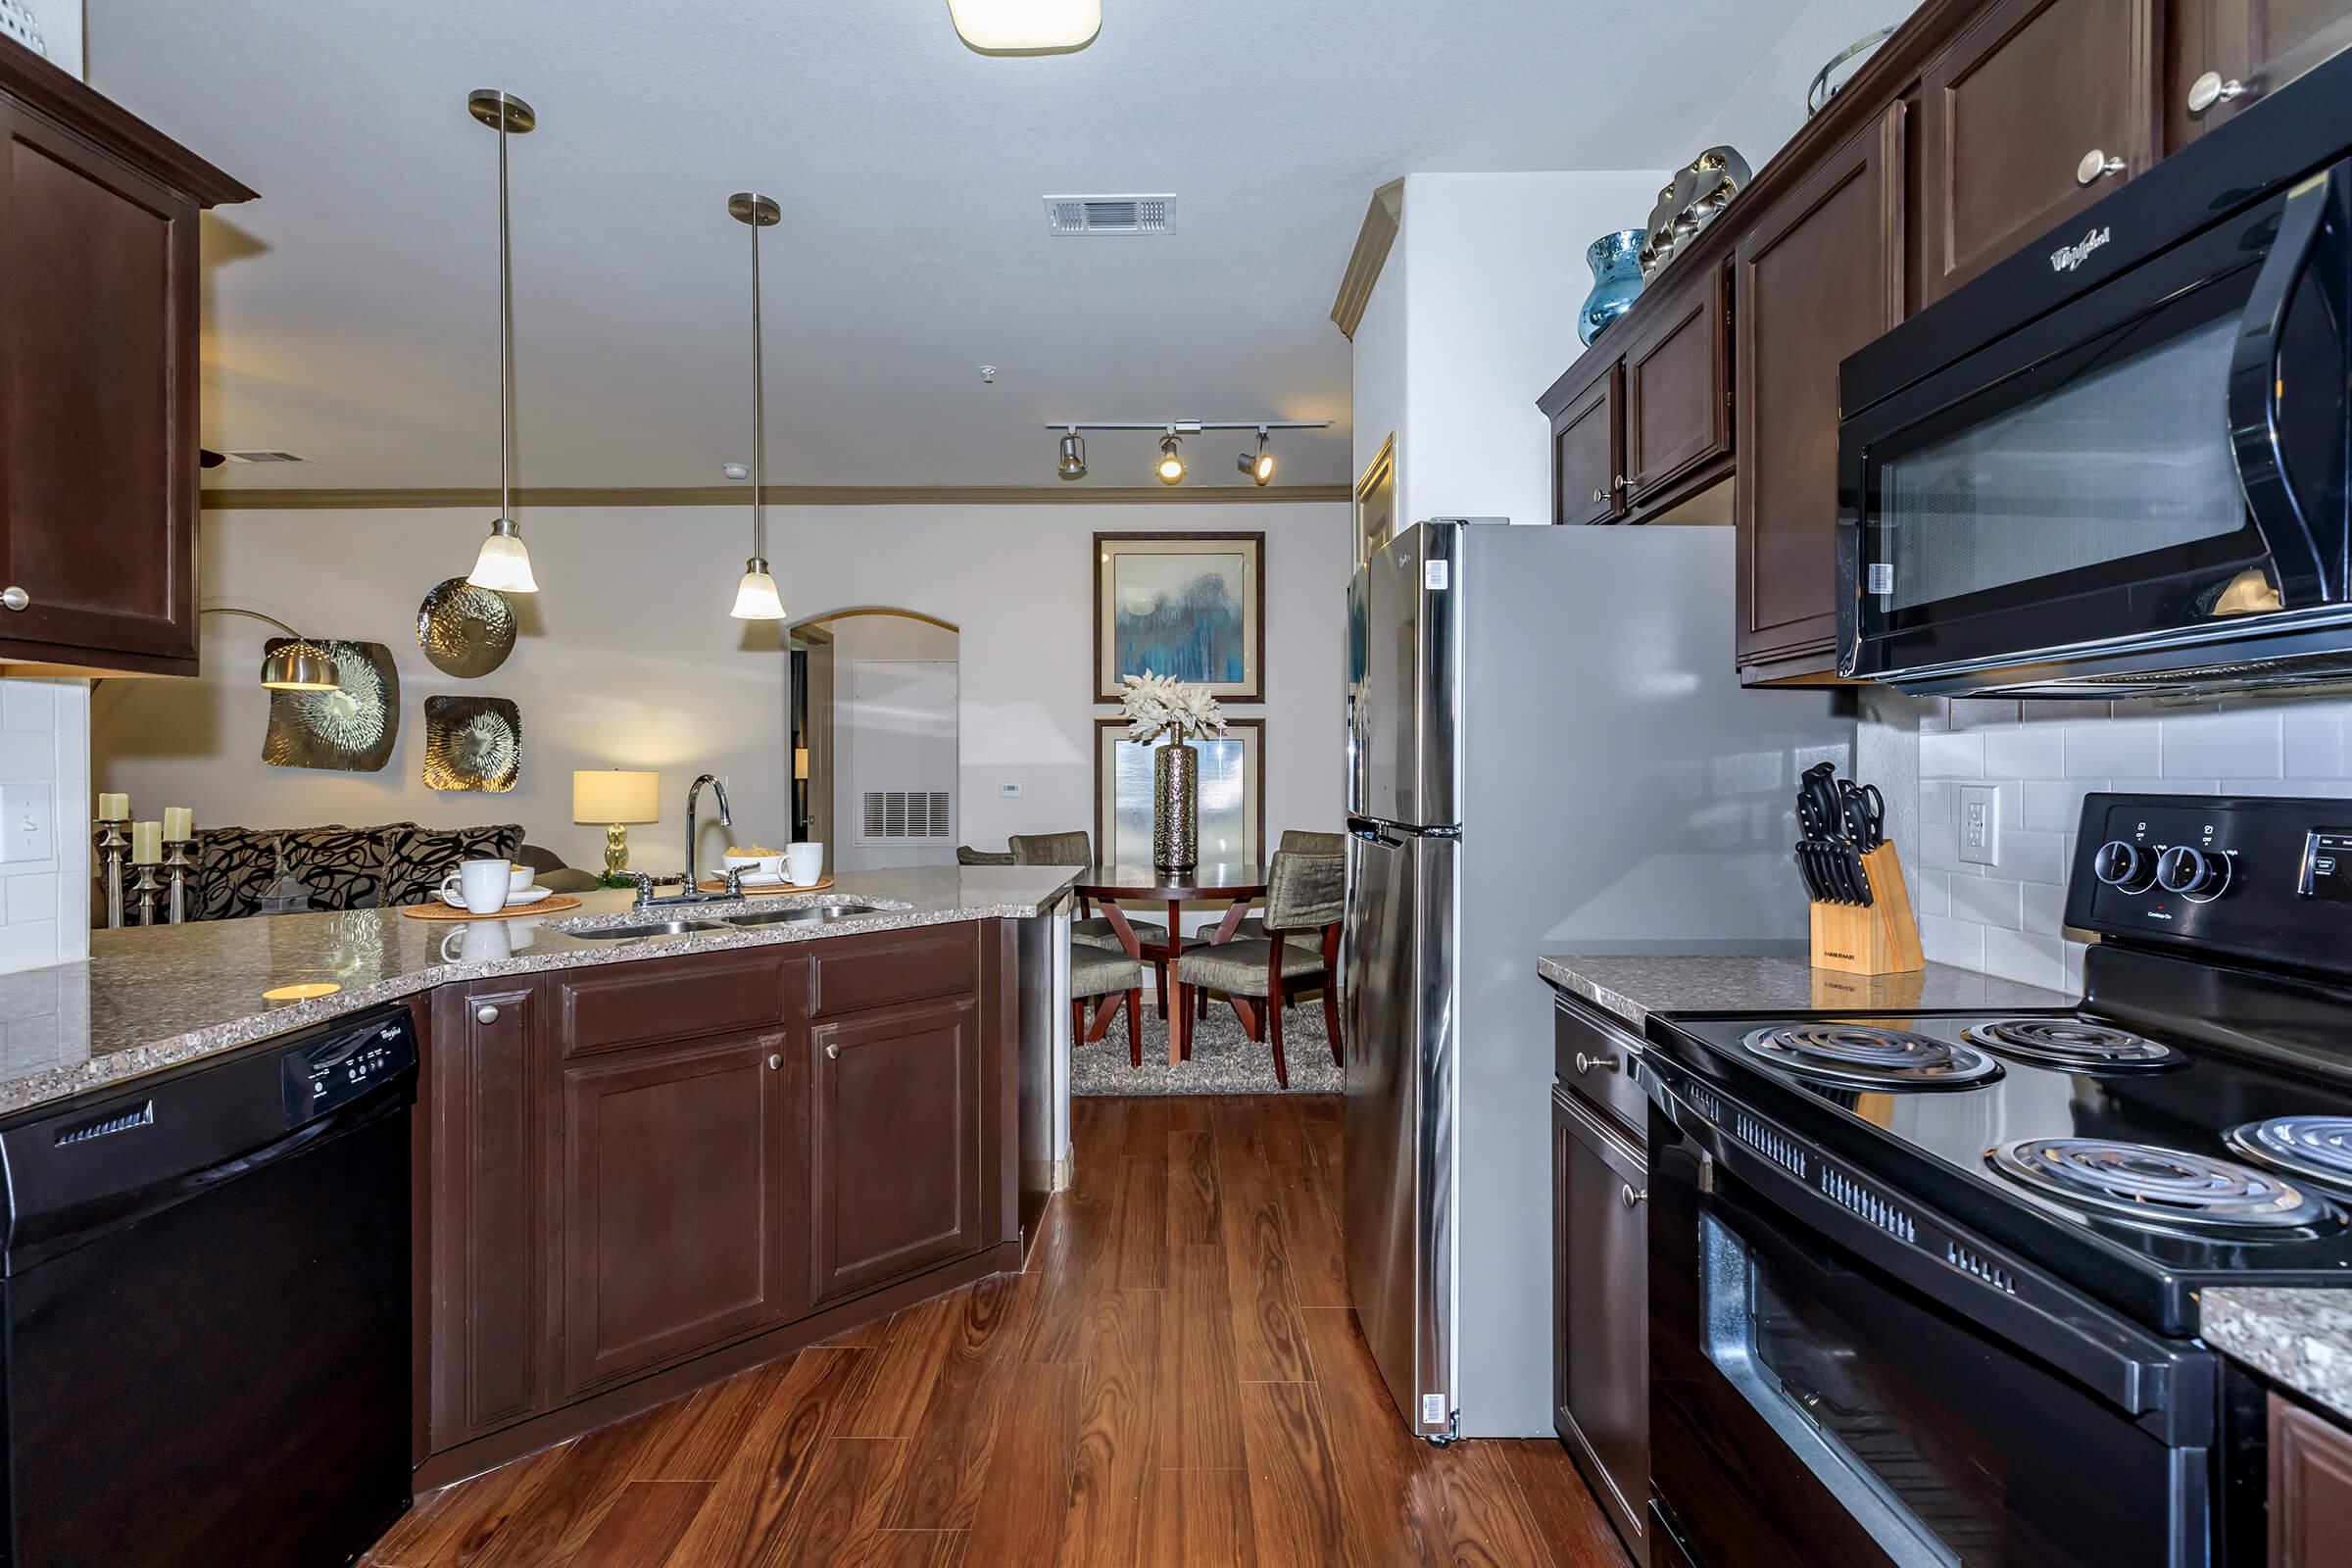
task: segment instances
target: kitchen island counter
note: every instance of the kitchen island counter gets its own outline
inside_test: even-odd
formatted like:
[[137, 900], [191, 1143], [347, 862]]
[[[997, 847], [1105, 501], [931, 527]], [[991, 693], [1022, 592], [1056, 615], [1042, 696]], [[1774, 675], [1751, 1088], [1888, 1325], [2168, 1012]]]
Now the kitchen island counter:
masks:
[[790, 904], [863, 902], [881, 906], [874, 912], [815, 923], [721, 929], [647, 940], [601, 941], [570, 934], [567, 925], [625, 923], [634, 895], [624, 890], [588, 892], [581, 908], [555, 915], [457, 922], [414, 919], [393, 908], [273, 916], [93, 932], [89, 960], [0, 976], [0, 1114], [12, 1114], [194, 1060], [373, 1004], [410, 997], [453, 982], [966, 921], [1038, 916], [1058, 904], [1076, 872], [1058, 867], [948, 867], [847, 873], [825, 894], [774, 896], [658, 911], [654, 917], [707, 920]]

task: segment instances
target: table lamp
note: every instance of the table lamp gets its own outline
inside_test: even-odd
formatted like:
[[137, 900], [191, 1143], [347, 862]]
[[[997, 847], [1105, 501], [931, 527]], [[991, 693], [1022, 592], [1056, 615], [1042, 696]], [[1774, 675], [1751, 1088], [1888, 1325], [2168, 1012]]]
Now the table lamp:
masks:
[[627, 862], [626, 824], [656, 822], [659, 818], [659, 775], [652, 770], [579, 770], [572, 774], [574, 823], [607, 823], [604, 877], [608, 882], [616, 881], [625, 873]]

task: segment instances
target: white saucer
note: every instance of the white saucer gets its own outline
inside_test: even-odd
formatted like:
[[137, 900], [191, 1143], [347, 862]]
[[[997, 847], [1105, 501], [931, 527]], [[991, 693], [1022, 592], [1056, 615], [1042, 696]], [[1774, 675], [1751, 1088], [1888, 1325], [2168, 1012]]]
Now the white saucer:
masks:
[[[512, 908], [534, 905], [552, 896], [552, 889], [535, 885], [518, 892], [510, 892], [503, 907]], [[466, 907], [464, 899], [457, 893], [444, 891], [440, 895], [442, 902], [452, 908], [463, 909]]]

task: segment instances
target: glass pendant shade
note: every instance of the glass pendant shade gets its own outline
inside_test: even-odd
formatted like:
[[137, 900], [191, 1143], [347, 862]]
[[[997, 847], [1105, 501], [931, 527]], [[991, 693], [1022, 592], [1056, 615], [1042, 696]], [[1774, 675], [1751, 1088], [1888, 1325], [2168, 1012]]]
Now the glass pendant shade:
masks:
[[472, 586], [507, 593], [536, 593], [537, 587], [528, 553], [514, 523], [510, 519], [502, 517], [494, 521], [491, 534], [484, 540], [467, 581]]
[[762, 559], [755, 557], [747, 561], [745, 571], [739, 581], [735, 601], [730, 612], [735, 618], [751, 620], [782, 620], [787, 612], [780, 599], [779, 591]]
[[306, 642], [296, 641], [280, 647], [265, 658], [261, 673], [261, 684], [266, 690], [319, 691], [340, 689], [339, 672], [334, 661], [321, 649]]
[[949, 0], [950, 15], [960, 37], [973, 49], [989, 53], [1040, 53], [1074, 50], [1085, 46], [1099, 33], [1102, 22], [1101, 0]]

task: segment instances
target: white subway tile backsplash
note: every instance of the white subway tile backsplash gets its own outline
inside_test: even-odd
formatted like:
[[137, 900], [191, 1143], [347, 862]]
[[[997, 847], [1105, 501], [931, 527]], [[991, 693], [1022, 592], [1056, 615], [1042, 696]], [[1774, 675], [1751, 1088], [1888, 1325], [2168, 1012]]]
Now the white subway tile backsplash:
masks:
[[1949, 912], [1949, 888], [1952, 878], [1949, 872], [1923, 870], [1919, 876], [1919, 891], [1915, 913], [1921, 915], [1947, 916]]
[[2345, 772], [2343, 714], [2335, 705], [2298, 704], [2280, 710], [2283, 737], [2283, 773], [2290, 777], [2334, 777]]
[[1984, 936], [1984, 960], [1983, 966], [1986, 972], [2021, 982], [2061, 990], [2067, 984], [2064, 942], [2054, 935], [2038, 935], [1988, 929]]
[[1993, 873], [2027, 883], [2063, 884], [2067, 874], [2067, 856], [2071, 833], [2021, 828], [2004, 829], [2001, 842], [2001, 863]]
[[2338, 776], [2330, 778], [2270, 778], [2248, 779], [2226, 778], [2220, 781], [2221, 793], [2234, 795], [2269, 796], [2305, 796], [2334, 798], [2352, 797], [2352, 778]]
[[2066, 892], [2064, 884], [2027, 884], [2023, 890], [2023, 929], [2030, 935], [2056, 936], [2062, 933]]
[[42, 872], [9, 877], [0, 887], [4, 888], [6, 922], [11, 925], [55, 918], [58, 911], [59, 878], [55, 873]]
[[57, 688], [48, 681], [33, 679], [0, 680], [0, 729], [53, 735], [56, 729]]
[[2065, 776], [2064, 747], [2065, 729], [2052, 723], [2034, 723], [1990, 729], [1984, 732], [1983, 765], [1986, 777], [2024, 781], [2060, 779]]
[[2162, 749], [2158, 725], [2143, 718], [2103, 720], [2065, 727], [2065, 773], [2072, 777], [2120, 777], [2130, 775], [2157, 775], [2161, 770]]
[[1984, 735], [1981, 732], [1955, 732], [1922, 735], [1920, 771], [1923, 778], [1982, 778], [1985, 769]]
[[1950, 918], [1981, 926], [2019, 930], [2023, 924], [2023, 884], [2004, 876], [1953, 877], [1950, 883]]
[[2161, 722], [2162, 760], [2159, 770], [2168, 778], [2190, 774], [2276, 777], [2282, 775], [2282, 718], [2277, 709], [2231, 710], [2208, 715], [2169, 715]]
[[0, 677], [0, 781], [51, 783], [54, 854], [46, 862], [14, 861], [0, 868], [0, 973], [47, 966], [87, 957], [89, 856], [86, 841], [89, 807], [88, 682]]
[[2018, 699], [1953, 698], [1948, 705], [1949, 726], [1954, 731], [1985, 728], [1998, 725], [2014, 724], [2020, 721], [2021, 705]]
[[2024, 785], [2025, 813], [2022, 825], [2033, 830], [2064, 832], [2076, 829], [2081, 821], [2082, 799], [2086, 794], [2109, 789], [2108, 781], [2101, 779], [2079, 778], [2064, 780], [2029, 780]]
[[1932, 961], [1980, 970], [1984, 967], [1984, 927], [1950, 918], [1925, 916], [1918, 921], [1925, 956]]

